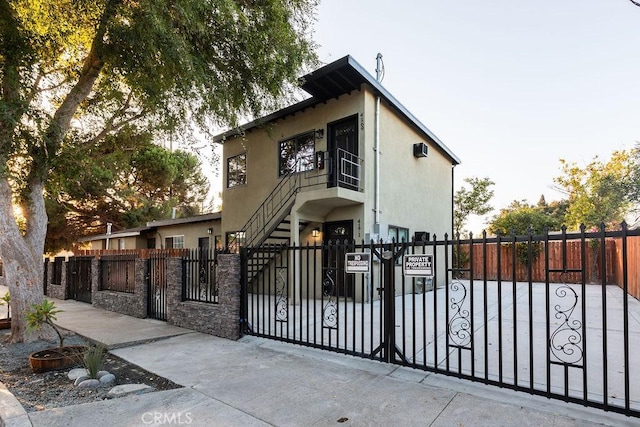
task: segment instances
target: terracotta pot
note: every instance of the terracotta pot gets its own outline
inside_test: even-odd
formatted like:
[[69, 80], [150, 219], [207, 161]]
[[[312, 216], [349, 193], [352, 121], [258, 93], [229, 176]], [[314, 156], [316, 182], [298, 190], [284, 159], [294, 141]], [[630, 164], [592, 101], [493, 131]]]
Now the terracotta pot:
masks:
[[29, 356], [29, 360], [31, 368], [34, 373], [46, 372], [47, 371], [62, 369], [75, 365], [81, 364], [84, 353], [88, 348], [85, 346], [66, 346], [62, 347], [56, 347], [50, 348], [33, 353]]
[[10, 329], [11, 327], [11, 319], [9, 318], [3, 318], [5, 319], [0, 319], [0, 329]]

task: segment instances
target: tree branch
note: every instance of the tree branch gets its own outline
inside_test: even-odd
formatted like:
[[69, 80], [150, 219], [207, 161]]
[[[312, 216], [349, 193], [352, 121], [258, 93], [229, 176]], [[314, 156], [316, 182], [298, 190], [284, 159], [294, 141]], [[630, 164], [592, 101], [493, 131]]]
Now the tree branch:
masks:
[[106, 5], [101, 17], [89, 52], [85, 60], [77, 82], [67, 95], [55, 113], [51, 123], [45, 135], [41, 152], [32, 153], [34, 161], [30, 176], [30, 181], [34, 179], [44, 180], [50, 161], [49, 156], [54, 156], [70, 126], [71, 121], [81, 102], [87, 98], [104, 65], [104, 61], [102, 57], [108, 24], [115, 14], [118, 6], [122, 0], [109, 0]]
[[101, 140], [114, 130], [117, 131], [127, 124], [132, 122], [144, 116], [146, 112], [144, 109], [140, 111], [136, 114], [120, 121], [116, 124], [114, 124], [117, 118], [124, 116], [130, 106], [133, 95], [130, 91], [124, 103], [107, 121], [103, 129], [89, 141], [89, 144], [94, 144]]
[[639, 7], [640, 7], [640, 2], [635, 0], [630, 0], [631, 3]]

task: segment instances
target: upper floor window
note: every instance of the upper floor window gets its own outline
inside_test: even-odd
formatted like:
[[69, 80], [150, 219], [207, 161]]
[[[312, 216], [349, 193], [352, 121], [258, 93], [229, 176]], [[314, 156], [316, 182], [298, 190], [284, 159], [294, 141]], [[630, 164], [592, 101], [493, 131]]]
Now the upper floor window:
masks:
[[281, 141], [279, 145], [279, 176], [292, 172], [300, 172], [312, 170], [314, 167], [315, 141], [314, 131], [287, 140]]
[[246, 184], [246, 152], [238, 155], [231, 157], [227, 159], [227, 187], [229, 188], [237, 186]]

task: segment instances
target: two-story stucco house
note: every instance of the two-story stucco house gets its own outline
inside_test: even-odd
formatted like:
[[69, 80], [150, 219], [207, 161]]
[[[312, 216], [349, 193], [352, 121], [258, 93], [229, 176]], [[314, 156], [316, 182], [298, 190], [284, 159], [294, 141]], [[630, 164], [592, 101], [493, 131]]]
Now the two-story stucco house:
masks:
[[250, 246], [279, 239], [298, 244], [325, 242], [336, 239], [409, 241], [419, 232], [451, 235], [453, 208], [453, 168], [460, 162], [456, 155], [349, 55], [302, 77], [302, 88], [310, 94], [310, 98], [217, 136], [216, 141], [223, 144], [223, 205], [222, 228], [227, 244], [232, 247], [238, 242]]

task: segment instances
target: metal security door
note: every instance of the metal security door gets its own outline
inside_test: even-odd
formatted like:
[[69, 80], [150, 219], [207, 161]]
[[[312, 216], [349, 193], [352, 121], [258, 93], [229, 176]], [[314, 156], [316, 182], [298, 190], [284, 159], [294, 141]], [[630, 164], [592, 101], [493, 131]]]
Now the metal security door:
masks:
[[150, 318], [167, 321], [167, 299], [166, 295], [167, 283], [167, 255], [160, 252], [152, 251], [149, 256], [147, 264], [147, 281], [148, 297], [147, 314]]
[[79, 256], [79, 257], [70, 257], [67, 266], [67, 279], [69, 286], [69, 297], [78, 301], [89, 303], [92, 303], [92, 291], [91, 264], [93, 257], [87, 257]]
[[328, 187], [340, 187], [358, 191], [360, 187], [360, 169], [358, 159], [358, 137], [357, 116], [353, 116], [346, 119], [328, 125], [329, 133], [328, 144], [330, 169], [330, 173]]

